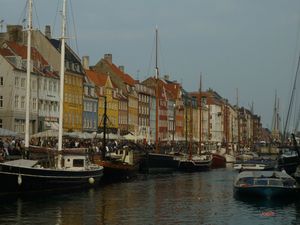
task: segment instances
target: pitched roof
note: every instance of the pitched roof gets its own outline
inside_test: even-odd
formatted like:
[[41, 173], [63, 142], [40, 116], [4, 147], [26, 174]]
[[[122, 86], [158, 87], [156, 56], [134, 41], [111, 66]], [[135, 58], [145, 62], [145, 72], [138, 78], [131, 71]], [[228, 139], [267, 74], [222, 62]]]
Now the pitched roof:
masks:
[[109, 63], [106, 59], [103, 59], [104, 62], [109, 66], [110, 66], [110, 67], [114, 73], [120, 77], [123, 81], [125, 83], [131, 86], [134, 86], [136, 82], [130, 75], [125, 73], [121, 70], [114, 64], [113, 63]]
[[14, 55], [11, 51], [11, 50], [4, 48], [0, 48], [0, 54], [3, 56], [13, 56]]
[[[58, 76], [56, 72], [50, 70], [50, 66], [43, 56], [38, 52], [38, 50], [33, 47], [31, 49], [31, 60], [35, 61], [40, 63], [40, 66], [34, 66], [33, 69], [34, 72], [39, 74], [43, 76], [45, 76], [57, 78]], [[19, 56], [26, 61], [27, 57], [27, 46], [18, 44], [18, 43], [10, 41], [7, 41], [2, 44], [2, 48], [0, 50], [0, 54], [7, 57], [10, 56]], [[16, 67], [15, 65], [12, 66]]]
[[[19, 45], [19, 44], [15, 42], [8, 41], [6, 42], [5, 42], [9, 48], [10, 49], [17, 55], [21, 57], [23, 59], [27, 59], [27, 46], [23, 45]], [[31, 59], [35, 61], [39, 61], [42, 65], [48, 65], [48, 63], [40, 53], [33, 47], [31, 47]]]
[[[72, 71], [73, 73], [82, 74], [84, 73], [84, 70], [82, 66], [81, 61], [77, 54], [66, 44], [65, 47], [65, 62], [70, 62], [68, 63], [74, 64], [79, 66], [78, 70], [72, 67], [70, 67], [68, 68], [66, 64], [66, 67], [68, 71]], [[49, 39], [50, 42], [60, 53], [61, 49], [61, 41], [56, 39]]]
[[97, 72], [93, 70], [85, 70], [86, 74], [91, 81], [95, 83], [95, 85], [99, 86], [100, 87], [106, 86], [104, 85], [106, 84], [108, 77], [108, 75], [98, 72]]

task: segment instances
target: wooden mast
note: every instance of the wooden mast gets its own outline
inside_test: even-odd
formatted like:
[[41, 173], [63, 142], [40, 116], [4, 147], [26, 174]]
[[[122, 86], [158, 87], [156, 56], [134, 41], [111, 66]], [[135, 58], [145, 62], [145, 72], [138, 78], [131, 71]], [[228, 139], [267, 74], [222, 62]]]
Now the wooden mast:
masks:
[[25, 123], [25, 149], [29, 150], [28, 149], [29, 147], [29, 143], [30, 123], [30, 94], [31, 74], [31, 41], [32, 21], [32, 0], [29, 0], [28, 9], [28, 19], [27, 38], [27, 65], [26, 88], [26, 104]]
[[104, 107], [103, 122], [103, 143], [102, 150], [101, 154], [102, 152], [101, 158], [102, 156], [102, 160], [104, 160], [106, 156], [105, 157], [106, 149], [106, 139], [107, 123], [107, 99], [105, 95], [104, 97]]
[[241, 150], [240, 149], [240, 119], [239, 104], [239, 100], [238, 91], [238, 87], [236, 90], [237, 105], [236, 109], [237, 107], [237, 118], [238, 122], [237, 120], [238, 131], [237, 146], [237, 151]]
[[159, 76], [158, 59], [158, 29], [156, 26], [155, 35], [155, 47], [156, 51], [155, 60], [155, 73], [156, 89], [155, 87], [156, 93], [155, 92], [156, 96], [156, 130], [155, 134], [156, 134], [155, 140], [156, 148], [155, 147], [156, 153], [159, 153], [159, 114], [158, 116], [159, 112], [159, 87], [158, 89], [159, 81]]
[[192, 151], [193, 135], [193, 113], [192, 109], [193, 105], [192, 102], [192, 98], [190, 101], [190, 110], [189, 115], [190, 113], [189, 128], [189, 159], [192, 159]]
[[199, 95], [199, 154], [203, 153], [202, 152], [202, 73], [200, 73], [200, 78]]
[[59, 123], [58, 146], [58, 153], [59, 151], [58, 158], [58, 168], [61, 168], [61, 156], [60, 152], [62, 151], [62, 146], [63, 126], [63, 116], [64, 96], [64, 81], [65, 65], [64, 67], [65, 59], [65, 44], [66, 20], [66, 0], [63, 1], [62, 21], [62, 25], [61, 32], [62, 32], [61, 37], [61, 49], [60, 68], [60, 99], [59, 118]]
[[229, 130], [228, 117], [228, 101], [229, 100], [225, 99], [224, 115], [224, 118], [225, 122], [224, 120], [225, 140], [225, 146], [226, 152], [228, 155], [228, 146], [229, 136], [229, 132], [228, 128]]

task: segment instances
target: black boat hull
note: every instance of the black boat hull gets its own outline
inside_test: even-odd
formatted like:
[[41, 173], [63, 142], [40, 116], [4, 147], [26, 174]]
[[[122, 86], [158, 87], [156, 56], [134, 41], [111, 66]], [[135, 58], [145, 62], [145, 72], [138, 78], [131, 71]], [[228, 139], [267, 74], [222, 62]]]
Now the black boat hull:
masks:
[[188, 160], [184, 161], [179, 161], [178, 164], [178, 170], [182, 171], [191, 172], [202, 171], [206, 171], [210, 170], [211, 166], [211, 161], [208, 161], [196, 162], [192, 160]]
[[155, 173], [158, 172], [171, 172], [177, 169], [177, 161], [175, 160], [173, 155], [164, 154], [154, 153], [148, 153], [144, 159], [142, 161], [140, 166], [140, 170], [143, 172]]
[[0, 193], [13, 193], [37, 191], [41, 191], [61, 189], [67, 189], [81, 187], [90, 187], [94, 186], [98, 184], [103, 174], [103, 169], [99, 170], [98, 169], [85, 171], [73, 171], [53, 169], [35, 168], [16, 167], [2, 164], [0, 167], [0, 178], [2, 185], [0, 185]]
[[254, 197], [267, 198], [286, 197], [294, 197], [299, 193], [299, 189], [294, 187], [289, 188], [279, 187], [251, 187], [247, 188], [243, 187], [234, 187], [234, 194], [238, 197], [247, 196], [245, 197], [250, 197], [250, 196]]

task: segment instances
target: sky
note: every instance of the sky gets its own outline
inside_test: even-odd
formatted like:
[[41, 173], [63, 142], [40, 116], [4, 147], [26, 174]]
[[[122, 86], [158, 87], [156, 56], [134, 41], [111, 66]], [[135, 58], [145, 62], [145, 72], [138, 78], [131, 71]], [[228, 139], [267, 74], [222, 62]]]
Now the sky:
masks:
[[[178, 80], [187, 91], [198, 91], [200, 81], [200, 74], [202, 74], [202, 90], [212, 88], [233, 105], [237, 103], [237, 92], [239, 105], [250, 109], [253, 103], [254, 113], [260, 116], [264, 127], [270, 128], [273, 114], [275, 90], [280, 100], [280, 112], [284, 123], [291, 93], [292, 85], [296, 70], [300, 46], [300, 1], [296, 0], [153, 0], [83, 0], [68, 0], [68, 31], [70, 38], [69, 43], [81, 58], [86, 55], [90, 57], [90, 65], [97, 63], [105, 53], [111, 53], [115, 64], [125, 66], [125, 71], [137, 79], [142, 80], [149, 76], [154, 75], [155, 59], [155, 28], [158, 27], [158, 40], [159, 45], [158, 58], [160, 74], [168, 74], [171, 80]], [[34, 0], [33, 24], [35, 28], [44, 31], [45, 25], [51, 25], [53, 37], [60, 37], [60, 16], [59, 12], [62, 8], [62, 0]], [[21, 24], [26, 15], [26, 0], [0, 0], [0, 20], [4, 20], [2, 31], [6, 31], [6, 24]]]

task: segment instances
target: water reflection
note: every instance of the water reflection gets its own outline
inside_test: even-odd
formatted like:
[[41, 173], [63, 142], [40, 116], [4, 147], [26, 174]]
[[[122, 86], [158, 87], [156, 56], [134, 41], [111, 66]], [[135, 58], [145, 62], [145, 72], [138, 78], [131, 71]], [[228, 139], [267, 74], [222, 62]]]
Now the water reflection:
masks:
[[[5, 198], [0, 198], [0, 224], [28, 224], [32, 225], [37, 224], [77, 225], [82, 224], [173, 224], [212, 224], [216, 225], [253, 224], [300, 224], [300, 201], [292, 199], [284, 199], [268, 201], [250, 198], [239, 199], [233, 197], [233, 182], [235, 175], [233, 171], [228, 169], [221, 169], [202, 173], [183, 174], [179, 173], [159, 175], [140, 176], [134, 181], [123, 183], [115, 183], [97, 188], [83, 191], [74, 191], [70, 193], [25, 196]], [[274, 212], [272, 216], [268, 216], [262, 212]]]

